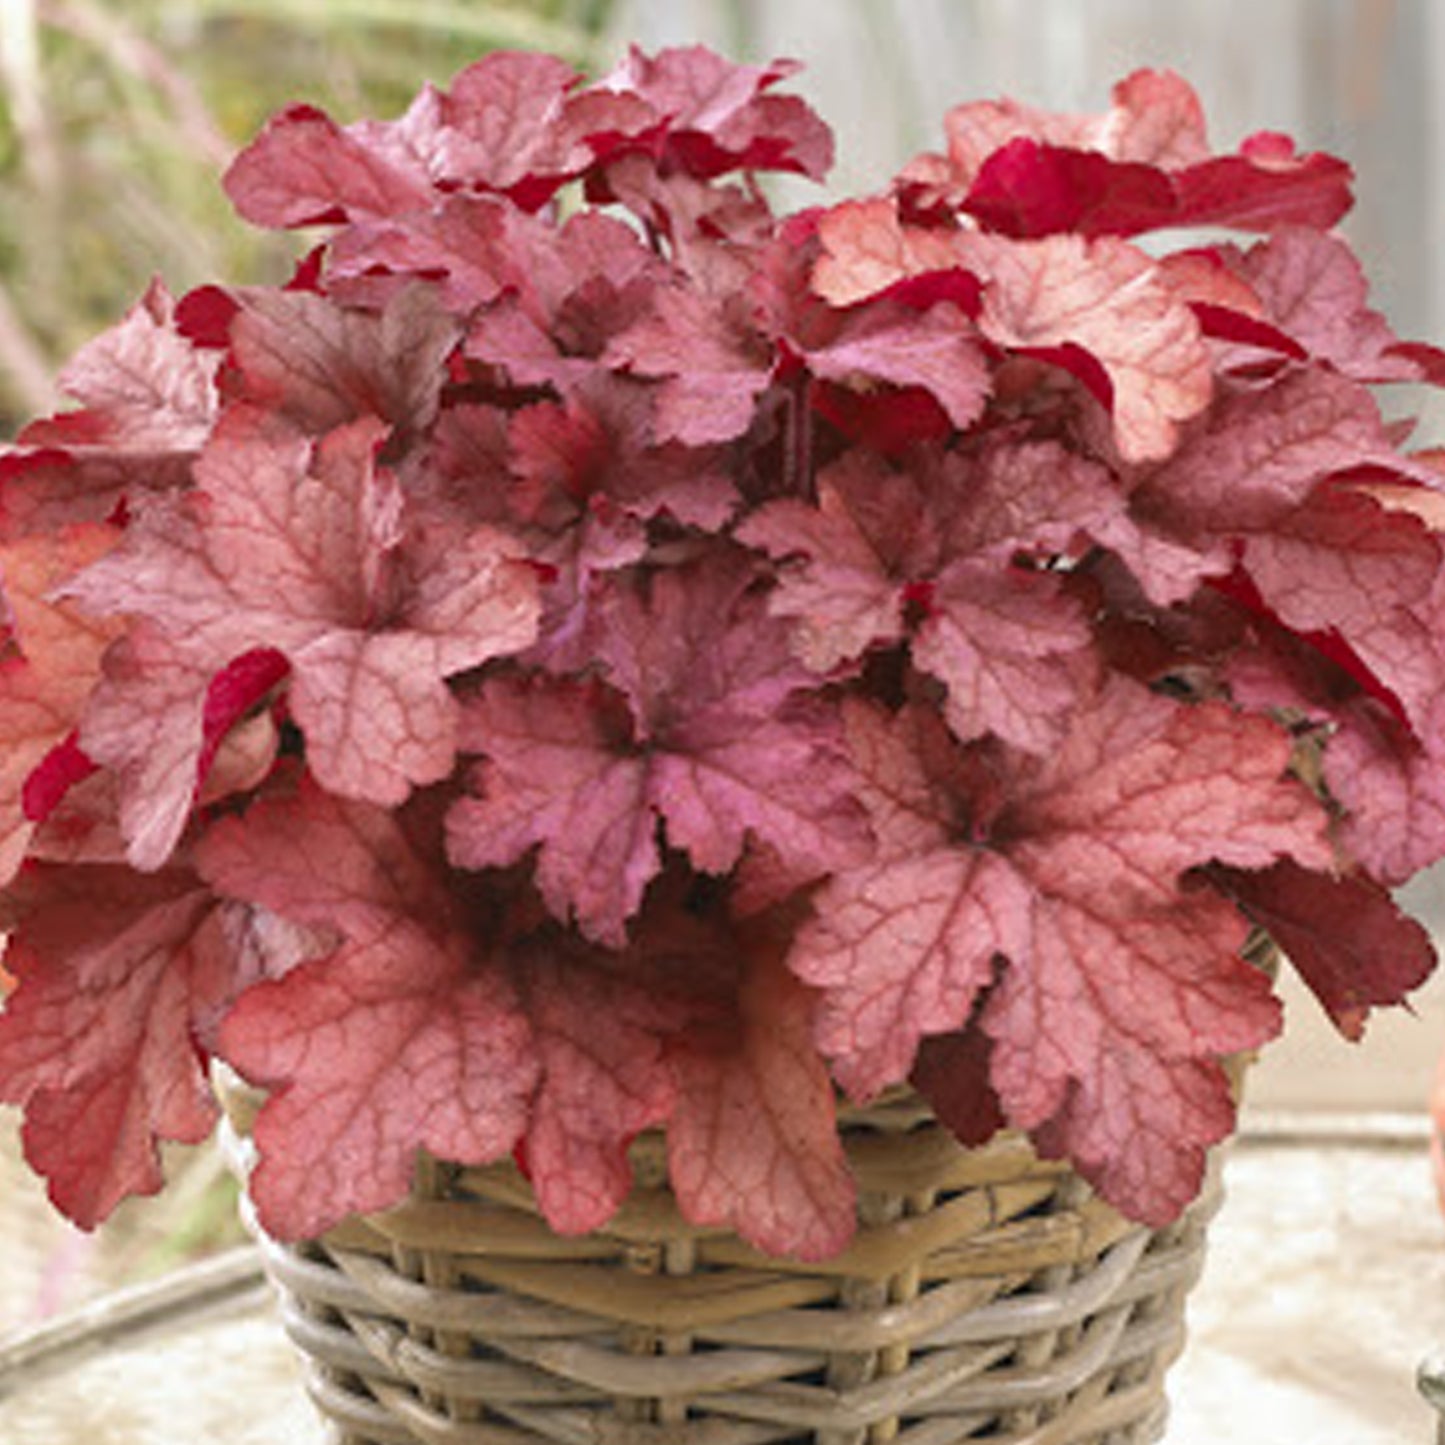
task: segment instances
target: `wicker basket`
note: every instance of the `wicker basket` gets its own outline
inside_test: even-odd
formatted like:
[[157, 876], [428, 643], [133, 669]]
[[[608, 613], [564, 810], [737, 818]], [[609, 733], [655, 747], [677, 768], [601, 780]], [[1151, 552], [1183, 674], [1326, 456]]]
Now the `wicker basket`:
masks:
[[[1012, 1445], [1137, 1445], [1164, 1432], [1164, 1372], [1182, 1348], [1184, 1298], [1201, 1271], [1204, 1228], [1219, 1196], [1216, 1178], [1180, 1222], [1158, 1233], [1132, 1224], [1095, 1198], [1068, 1168], [1039, 1161], [1020, 1137], [1002, 1137], [980, 1149], [962, 1149], [914, 1095], [843, 1113], [842, 1130], [860, 1188], [859, 1235], [845, 1254], [819, 1265], [766, 1257], [724, 1231], [694, 1227], [681, 1218], [667, 1187], [661, 1139], [646, 1136], [635, 1145], [636, 1190], [606, 1229], [577, 1239], [555, 1236], [538, 1214], [526, 1182], [511, 1164], [474, 1169], [423, 1161], [411, 1201], [299, 1247], [277, 1244], [255, 1228], [314, 1399], [343, 1445], [875, 1445], [947, 1445], [970, 1440]], [[232, 1148], [244, 1170], [255, 1097], [223, 1082]]]

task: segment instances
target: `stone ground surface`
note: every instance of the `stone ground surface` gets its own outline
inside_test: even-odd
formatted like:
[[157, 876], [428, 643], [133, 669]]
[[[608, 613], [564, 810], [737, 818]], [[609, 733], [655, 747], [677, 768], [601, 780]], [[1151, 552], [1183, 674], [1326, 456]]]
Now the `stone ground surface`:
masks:
[[[1415, 1392], [1413, 1374], [1422, 1357], [1445, 1346], [1445, 1232], [1435, 1207], [1426, 1161], [1418, 1144], [1286, 1143], [1247, 1135], [1231, 1152], [1226, 1167], [1226, 1203], [1213, 1228], [1208, 1269], [1191, 1305], [1189, 1348], [1172, 1376], [1173, 1415], [1167, 1445], [1429, 1445], [1436, 1418]], [[114, 1341], [70, 1363], [28, 1375], [0, 1403], [0, 1445], [322, 1445], [324, 1434], [312, 1416], [264, 1294], [255, 1293], [142, 1339]]]

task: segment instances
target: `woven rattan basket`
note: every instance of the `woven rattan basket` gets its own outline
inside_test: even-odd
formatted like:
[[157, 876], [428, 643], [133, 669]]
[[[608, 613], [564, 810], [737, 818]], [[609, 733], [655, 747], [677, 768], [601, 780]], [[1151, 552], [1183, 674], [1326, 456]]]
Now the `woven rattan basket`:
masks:
[[[820, 1265], [764, 1257], [728, 1232], [691, 1226], [679, 1215], [667, 1186], [660, 1138], [644, 1136], [635, 1146], [636, 1190], [607, 1229], [576, 1239], [555, 1236], [538, 1214], [525, 1180], [511, 1164], [475, 1169], [423, 1162], [409, 1203], [295, 1248], [257, 1234], [316, 1403], [343, 1445], [852, 1445], [947, 1445], [968, 1440], [1033, 1445], [1122, 1445], [1159, 1439], [1165, 1422], [1164, 1373], [1182, 1347], [1184, 1298], [1201, 1271], [1204, 1228], [1218, 1196], [1215, 1180], [1178, 1224], [1157, 1233], [1130, 1223], [1098, 1200], [1068, 1168], [1039, 1161], [1021, 1138], [1004, 1137], [974, 1151], [960, 1147], [915, 1096], [844, 1112], [841, 1128], [860, 1187], [859, 1235], [845, 1254]], [[244, 1171], [252, 1094], [222, 1081], [232, 1148]]]

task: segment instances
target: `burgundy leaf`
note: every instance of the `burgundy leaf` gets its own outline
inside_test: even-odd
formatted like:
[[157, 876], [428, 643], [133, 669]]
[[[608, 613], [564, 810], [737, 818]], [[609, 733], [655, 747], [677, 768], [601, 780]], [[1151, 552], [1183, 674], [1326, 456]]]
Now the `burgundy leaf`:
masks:
[[1226, 868], [1210, 869], [1210, 879], [1274, 940], [1300, 974], [1343, 1035], [1359, 1040], [1371, 1008], [1399, 1003], [1428, 977], [1437, 961], [1429, 934], [1419, 923], [1401, 913], [1384, 888], [1360, 875], [1332, 876], [1310, 871], [1285, 859], [1260, 873]]
[[953, 1034], [933, 1036], [923, 1041], [909, 1082], [926, 1098], [938, 1118], [960, 1142], [973, 1148], [985, 1144], [1007, 1123], [989, 1077], [991, 1046], [988, 1036], [975, 1026]]

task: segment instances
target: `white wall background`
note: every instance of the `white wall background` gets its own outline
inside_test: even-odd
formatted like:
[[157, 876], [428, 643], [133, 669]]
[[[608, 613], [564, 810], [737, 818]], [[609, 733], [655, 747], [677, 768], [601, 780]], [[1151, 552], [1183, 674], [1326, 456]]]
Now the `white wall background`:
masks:
[[[1008, 94], [1052, 109], [1097, 110], [1107, 105], [1112, 82], [1139, 66], [1170, 67], [1182, 72], [1201, 94], [1215, 144], [1230, 147], [1256, 129], [1286, 130], [1302, 145], [1340, 153], [1356, 166], [1358, 206], [1345, 225], [1374, 282], [1374, 300], [1404, 335], [1445, 342], [1445, 0], [623, 0], [613, 32], [648, 47], [702, 41], [744, 60], [796, 57], [807, 67], [794, 82], [835, 128], [839, 157], [830, 188], [853, 193], [880, 185], [912, 154], [942, 147], [940, 116], [954, 102]], [[1415, 1011], [1377, 1017], [1360, 1048], [1340, 1042], [1303, 990], [1286, 987], [1288, 1030], [1253, 1075], [1251, 1098], [1263, 1107], [1419, 1111], [1445, 1038], [1444, 974], [1416, 998]], [[1409, 907], [1430, 921], [1445, 953], [1445, 873], [1444, 869], [1407, 890]], [[1445, 443], [1445, 400], [1419, 394], [1400, 401], [1424, 414], [1421, 437]], [[816, 188], [801, 185], [786, 201], [817, 199]]]

